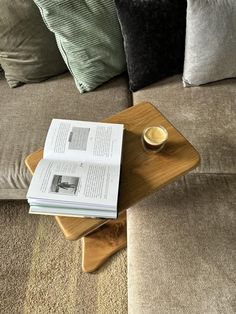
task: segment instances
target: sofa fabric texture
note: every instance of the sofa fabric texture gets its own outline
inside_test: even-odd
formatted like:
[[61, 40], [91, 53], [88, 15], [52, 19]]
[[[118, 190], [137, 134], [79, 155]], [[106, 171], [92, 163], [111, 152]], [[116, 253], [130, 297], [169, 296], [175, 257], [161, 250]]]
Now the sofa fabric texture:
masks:
[[17, 0], [1, 0], [0, 3], [1, 10], [0, 19], [0, 63], [5, 72], [6, 78], [10, 87], [16, 87], [25, 83], [33, 83], [42, 81], [50, 77], [67, 71], [67, 67], [62, 58], [58, 49], [54, 35], [49, 31], [42, 20], [41, 16], [37, 7], [31, 0], [15, 1]]
[[208, 1], [202, 0], [188, 0], [186, 34], [186, 46], [185, 51], [184, 74], [183, 78], [184, 86], [192, 86], [204, 84], [210, 82], [228, 78], [236, 77], [236, 0], [212, 0]]
[[128, 211], [128, 300], [129, 314], [154, 314], [158, 313], [165, 314], [197, 314], [202, 313], [235, 314], [236, 272], [236, 256], [235, 251], [236, 229], [236, 214], [235, 210], [236, 200], [235, 194], [236, 184], [236, 175], [212, 175], [194, 174], [185, 177], [166, 187]]
[[31, 176], [24, 163], [26, 156], [44, 146], [44, 143], [49, 126], [53, 118], [71, 119], [99, 121], [115, 113], [127, 108], [131, 101], [128, 85], [127, 78], [123, 76], [118, 77], [93, 92], [81, 95], [75, 86], [72, 76], [67, 73], [38, 84], [29, 84], [16, 89], [9, 89], [5, 80], [0, 80], [0, 89], [1, 93], [0, 102], [0, 125], [1, 143], [0, 166], [0, 199], [25, 199]]
[[119, 0], [115, 0], [118, 15], [124, 40], [124, 44], [129, 78], [129, 83], [131, 91], [135, 91], [145, 86], [163, 78], [178, 73], [182, 73], [183, 69], [185, 39], [186, 13], [186, 0], [170, 0], [133, 0], [127, 1]]
[[92, 90], [113, 77], [125, 71], [126, 67], [124, 51], [121, 32], [113, 0], [88, 0], [84, 1], [72, 0], [55, 0], [51, 1], [43, 0], [34, 0], [40, 9], [43, 19], [50, 30], [55, 33], [58, 46], [65, 61], [70, 71], [74, 77], [76, 85], [81, 93]]

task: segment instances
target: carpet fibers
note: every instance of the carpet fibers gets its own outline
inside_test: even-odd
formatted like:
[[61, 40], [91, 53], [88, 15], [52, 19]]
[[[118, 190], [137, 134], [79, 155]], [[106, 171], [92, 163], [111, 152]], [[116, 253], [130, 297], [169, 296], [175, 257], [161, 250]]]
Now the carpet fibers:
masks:
[[126, 250], [123, 250], [114, 256], [99, 270], [91, 274], [81, 272], [81, 248], [80, 241], [72, 242], [65, 240], [53, 217], [28, 214], [28, 206], [26, 201], [0, 201], [0, 228], [1, 232], [0, 253], [0, 288], [1, 292], [0, 313], [9, 314], [38, 314], [60, 313], [71, 314], [127, 314], [127, 259]]

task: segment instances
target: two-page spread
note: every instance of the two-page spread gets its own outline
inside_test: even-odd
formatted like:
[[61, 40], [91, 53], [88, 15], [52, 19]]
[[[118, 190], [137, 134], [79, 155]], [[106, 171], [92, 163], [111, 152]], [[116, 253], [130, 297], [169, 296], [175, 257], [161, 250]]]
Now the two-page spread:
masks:
[[53, 119], [47, 135], [44, 150], [44, 157], [39, 163], [33, 176], [27, 196], [30, 207], [30, 213], [67, 216], [113, 218], [117, 218], [117, 208], [123, 135], [123, 124], [100, 123], [70, 120]]

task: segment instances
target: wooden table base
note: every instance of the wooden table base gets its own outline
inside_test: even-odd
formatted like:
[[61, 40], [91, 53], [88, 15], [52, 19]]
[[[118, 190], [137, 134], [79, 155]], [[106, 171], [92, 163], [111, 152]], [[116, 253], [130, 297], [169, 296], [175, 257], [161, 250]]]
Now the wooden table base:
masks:
[[82, 238], [82, 268], [84, 272], [92, 272], [98, 269], [101, 265], [105, 263], [108, 258], [123, 248], [127, 247], [127, 240], [126, 217], [126, 210], [123, 213], [119, 215], [119, 218], [115, 220], [111, 220], [97, 229], [93, 232], [86, 236]]

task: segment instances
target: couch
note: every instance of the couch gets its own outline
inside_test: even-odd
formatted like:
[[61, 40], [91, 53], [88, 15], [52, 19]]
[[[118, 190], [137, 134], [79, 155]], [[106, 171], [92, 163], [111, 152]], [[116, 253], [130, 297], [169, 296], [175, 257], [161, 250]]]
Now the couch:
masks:
[[148, 101], [154, 104], [189, 140], [198, 150], [201, 156], [202, 163], [196, 170], [151, 196], [147, 199], [128, 210], [128, 301], [130, 314], [183, 313], [235, 313], [235, 276], [236, 272], [235, 237], [236, 230], [235, 226], [236, 152], [236, 126], [235, 122], [236, 90], [236, 79], [230, 79], [205, 86], [184, 89], [179, 75], [171, 77], [131, 94], [128, 88], [128, 80], [125, 74], [115, 78], [93, 91], [80, 95], [70, 74], [66, 73], [38, 84], [30, 84], [14, 89], [9, 89], [3, 75], [0, 80], [0, 123], [1, 145], [0, 168], [0, 199], [25, 199], [31, 177], [24, 164], [25, 156], [43, 146], [48, 127], [52, 118], [78, 119], [99, 121], [104, 118], [139, 102]]

